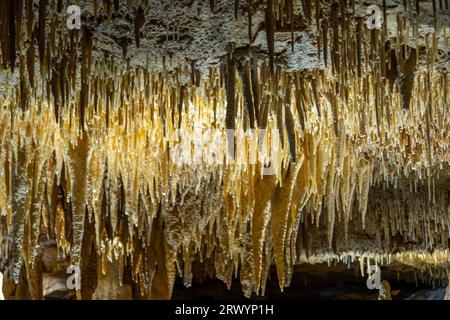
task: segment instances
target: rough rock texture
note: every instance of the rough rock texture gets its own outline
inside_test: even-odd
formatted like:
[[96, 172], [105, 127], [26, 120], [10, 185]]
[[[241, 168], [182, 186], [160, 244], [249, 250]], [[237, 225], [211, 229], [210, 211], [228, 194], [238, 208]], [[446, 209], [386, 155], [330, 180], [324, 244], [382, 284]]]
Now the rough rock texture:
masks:
[[[163, 58], [167, 68], [171, 69], [181, 64], [194, 62], [199, 69], [204, 70], [209, 66], [216, 64], [226, 55], [228, 43], [234, 43], [237, 48], [243, 48], [249, 45], [256, 51], [268, 58], [268, 50], [264, 28], [264, 1], [253, 1], [252, 10], [251, 38], [249, 39], [248, 5], [246, 1], [241, 1], [235, 18], [235, 0], [216, 0], [213, 9], [208, 1], [186, 0], [149, 0], [147, 6], [144, 0], [140, 6], [144, 8], [145, 22], [139, 33], [140, 46], [136, 46], [134, 22], [140, 3], [131, 6], [122, 1], [117, 11], [112, 6], [110, 16], [99, 3], [96, 19], [94, 16], [94, 7], [90, 1], [80, 1], [85, 23], [93, 30], [95, 47], [99, 54], [105, 52], [117, 57], [123, 55], [125, 47], [126, 57], [135, 65], [145, 66], [148, 58], [150, 66], [159, 71], [163, 71]], [[317, 27], [314, 23], [308, 27], [304, 21], [297, 25], [294, 35], [294, 50], [292, 51], [292, 41], [288, 25], [275, 27], [275, 54], [280, 65], [296, 70], [321, 68], [325, 64], [317, 58], [317, 45], [313, 36], [317, 34]], [[423, 36], [433, 31], [434, 22], [432, 1], [421, 1], [418, 22], [418, 35]], [[395, 36], [398, 29], [397, 14], [404, 13], [403, 0], [387, 0], [387, 22], [390, 35]], [[444, 41], [439, 41], [438, 53], [443, 67], [448, 68], [449, 54]], [[447, 12], [442, 10], [437, 13], [438, 28], [442, 30], [450, 26], [450, 18]], [[367, 17], [368, 2], [355, 3], [355, 16], [360, 17]], [[412, 46], [425, 46], [424, 40], [412, 36], [407, 43]], [[295, 2], [294, 10], [295, 14], [304, 14], [300, 3]], [[378, 4], [382, 9], [382, 0], [370, 4]], [[329, 14], [329, 10], [325, 10], [321, 17]], [[298, 33], [297, 29], [303, 29], [304, 33]], [[444, 40], [442, 33], [438, 39]], [[411, 20], [414, 14], [410, 14]]]

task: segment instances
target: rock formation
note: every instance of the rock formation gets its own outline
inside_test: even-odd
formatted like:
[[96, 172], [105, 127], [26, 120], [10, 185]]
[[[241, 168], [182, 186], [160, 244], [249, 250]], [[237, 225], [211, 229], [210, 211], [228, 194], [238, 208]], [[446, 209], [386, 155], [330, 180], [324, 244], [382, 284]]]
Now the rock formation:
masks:
[[[382, 26], [372, 29], [366, 2], [355, 0], [318, 1], [302, 0], [197, 1], [193, 0], [65, 1], [4, 0], [0, 5], [0, 268], [5, 276], [4, 292], [7, 299], [40, 299], [51, 296], [50, 287], [64, 288], [70, 266], [81, 287], [52, 295], [61, 298], [97, 298], [170, 299], [176, 278], [189, 287], [195, 279], [218, 278], [230, 288], [234, 278], [238, 278], [245, 296], [264, 295], [271, 267], [275, 267], [279, 290], [289, 287], [298, 265], [346, 263], [365, 277], [371, 264], [412, 271], [418, 281], [448, 283], [450, 224], [450, 140], [449, 91], [450, 30], [449, 1], [379, 1]], [[70, 28], [69, 4], [81, 7], [81, 29]]]

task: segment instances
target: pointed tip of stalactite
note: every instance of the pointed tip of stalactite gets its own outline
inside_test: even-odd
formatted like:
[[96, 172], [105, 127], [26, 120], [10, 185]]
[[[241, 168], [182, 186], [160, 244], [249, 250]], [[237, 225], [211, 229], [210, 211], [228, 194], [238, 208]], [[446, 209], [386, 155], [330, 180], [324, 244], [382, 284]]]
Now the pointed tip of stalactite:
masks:
[[13, 263], [12, 268], [13, 280], [16, 285], [19, 283], [21, 270], [22, 266], [22, 262], [20, 261]]

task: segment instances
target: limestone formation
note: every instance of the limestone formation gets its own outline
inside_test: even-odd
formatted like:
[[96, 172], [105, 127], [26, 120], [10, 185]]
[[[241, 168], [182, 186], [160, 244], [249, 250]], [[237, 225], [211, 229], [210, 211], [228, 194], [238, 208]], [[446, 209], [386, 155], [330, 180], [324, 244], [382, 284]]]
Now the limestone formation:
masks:
[[230, 287], [233, 278], [238, 277], [246, 297], [264, 293], [271, 265], [275, 267], [280, 290], [290, 285], [296, 265], [341, 262], [358, 267], [363, 277], [371, 264], [387, 266], [398, 263], [413, 269], [421, 281], [448, 281], [450, 226], [450, 65], [450, 21], [448, 1], [403, 1], [379, 1], [384, 18], [381, 29], [368, 28], [365, 1], [258, 0], [248, 1], [86, 1], [75, 1], [82, 9], [80, 30], [67, 28], [67, 1], [6, 0], [0, 3], [0, 268], [5, 277], [6, 299], [42, 298], [49, 279], [70, 277], [65, 270], [73, 265], [81, 281], [77, 298], [170, 299], [177, 277], [188, 287], [194, 277], [215, 277]]

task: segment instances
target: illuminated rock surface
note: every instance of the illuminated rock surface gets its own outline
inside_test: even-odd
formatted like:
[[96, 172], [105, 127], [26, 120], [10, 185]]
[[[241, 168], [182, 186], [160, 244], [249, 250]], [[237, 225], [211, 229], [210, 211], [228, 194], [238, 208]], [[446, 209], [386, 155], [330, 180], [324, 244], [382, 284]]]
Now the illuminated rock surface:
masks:
[[[380, 265], [408, 280], [448, 285], [450, 222], [450, 133], [449, 98], [450, 20], [447, 1], [421, 1], [418, 9], [413, 1], [386, 1], [386, 23], [379, 29], [367, 29], [364, 4], [354, 1], [271, 0], [235, 1], [176, 1], [161, 5], [159, 1], [78, 1], [82, 9], [82, 30], [69, 30], [66, 25], [68, 1], [2, 1], [0, 11], [1, 46], [0, 69], [0, 267], [5, 277], [5, 299], [75, 298], [75, 292], [64, 292], [69, 265], [81, 272], [79, 299], [169, 299], [179, 286], [202, 286], [200, 279], [220, 279], [229, 289], [237, 280], [245, 297], [265, 296], [270, 273], [282, 291], [308, 266], [342, 263], [352, 268], [358, 281], [365, 282], [368, 265]], [[227, 150], [235, 145], [234, 162]], [[263, 174], [270, 165], [274, 170], [272, 175]], [[235, 137], [227, 135], [227, 129], [235, 130]]]

